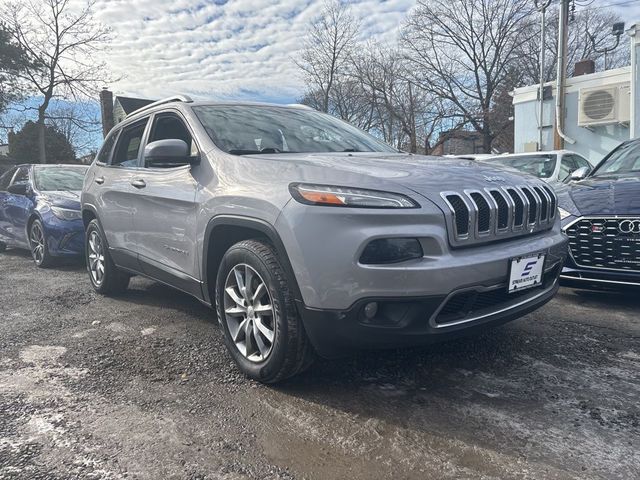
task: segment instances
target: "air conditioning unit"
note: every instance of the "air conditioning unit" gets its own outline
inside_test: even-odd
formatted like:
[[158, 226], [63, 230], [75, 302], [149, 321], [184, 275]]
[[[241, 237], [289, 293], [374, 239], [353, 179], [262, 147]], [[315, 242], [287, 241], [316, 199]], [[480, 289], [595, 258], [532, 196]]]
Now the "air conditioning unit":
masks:
[[578, 125], [583, 127], [587, 127], [630, 122], [630, 86], [628, 82], [614, 85], [598, 87], [582, 88], [579, 93], [579, 103]]

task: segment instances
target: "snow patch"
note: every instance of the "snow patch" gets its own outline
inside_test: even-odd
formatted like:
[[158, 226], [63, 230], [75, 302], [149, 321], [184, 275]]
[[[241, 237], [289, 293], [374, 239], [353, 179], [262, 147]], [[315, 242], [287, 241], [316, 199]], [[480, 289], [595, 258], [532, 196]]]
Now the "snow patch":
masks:
[[33, 363], [37, 365], [41, 365], [49, 363], [56, 363], [60, 357], [66, 353], [66, 348], [61, 346], [46, 346], [32, 345], [20, 351], [19, 356], [22, 361], [26, 363]]
[[157, 330], [156, 327], [150, 327], [146, 328], [141, 331], [142, 336], [147, 336], [152, 334]]

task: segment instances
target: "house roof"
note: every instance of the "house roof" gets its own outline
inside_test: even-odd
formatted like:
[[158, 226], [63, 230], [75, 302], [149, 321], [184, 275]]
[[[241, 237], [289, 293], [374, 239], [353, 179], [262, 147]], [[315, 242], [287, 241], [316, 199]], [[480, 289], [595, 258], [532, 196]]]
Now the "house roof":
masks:
[[144, 99], [131, 97], [127, 97], [115, 96], [115, 102], [119, 103], [126, 115], [132, 112], [152, 103], [155, 100]]

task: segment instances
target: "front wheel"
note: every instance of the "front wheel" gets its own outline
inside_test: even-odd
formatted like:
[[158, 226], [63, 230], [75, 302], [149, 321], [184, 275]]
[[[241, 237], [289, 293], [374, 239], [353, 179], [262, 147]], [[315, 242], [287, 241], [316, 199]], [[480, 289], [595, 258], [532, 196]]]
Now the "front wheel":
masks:
[[54, 259], [50, 253], [48, 247], [45, 231], [42, 223], [39, 219], [35, 219], [32, 223], [29, 230], [29, 241], [32, 257], [36, 266], [40, 268], [45, 268], [49, 267], [54, 263]]
[[87, 268], [92, 287], [99, 293], [108, 295], [120, 293], [126, 290], [130, 280], [130, 276], [121, 270], [113, 263], [108, 250], [104, 235], [98, 221], [94, 219], [89, 224], [86, 231], [85, 246]]
[[313, 350], [295, 306], [293, 296], [282, 267], [272, 246], [259, 240], [247, 240], [235, 244], [225, 253], [218, 272], [216, 284], [216, 302], [218, 317], [224, 329], [225, 343], [232, 357], [242, 371], [249, 377], [264, 383], [275, 383], [301, 372], [311, 364], [314, 356]]

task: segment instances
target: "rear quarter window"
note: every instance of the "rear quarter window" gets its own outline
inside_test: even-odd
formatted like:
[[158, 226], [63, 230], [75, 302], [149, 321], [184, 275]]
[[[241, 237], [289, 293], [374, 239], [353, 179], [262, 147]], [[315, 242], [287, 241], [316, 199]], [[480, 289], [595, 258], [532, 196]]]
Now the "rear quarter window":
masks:
[[118, 131], [114, 131], [108, 136], [104, 142], [102, 147], [96, 157], [96, 162], [103, 164], [108, 164], [112, 153], [115, 142], [117, 137]]

